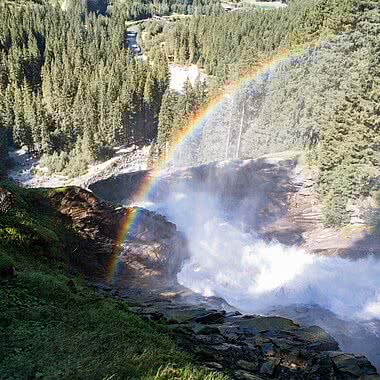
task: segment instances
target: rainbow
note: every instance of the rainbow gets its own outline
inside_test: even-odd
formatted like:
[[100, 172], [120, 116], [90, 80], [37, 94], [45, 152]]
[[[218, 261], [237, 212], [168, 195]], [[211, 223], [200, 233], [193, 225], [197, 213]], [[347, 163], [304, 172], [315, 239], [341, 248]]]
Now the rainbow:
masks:
[[[293, 50], [292, 54], [289, 50], [283, 50], [272, 58], [259, 64], [242, 76], [240, 80], [226, 85], [222, 93], [212, 99], [207, 106], [192, 117], [189, 121], [187, 127], [178, 132], [172, 139], [171, 144], [171, 150], [165, 157], [161, 157], [159, 161], [143, 181], [133, 197], [138, 203], [148, 199], [156, 184], [166, 165], [172, 158], [179, 148], [184, 145], [197, 129], [202, 126], [207, 119], [222, 103], [226, 98], [232, 96], [247, 84], [261, 75], [272, 69], [280, 63], [300, 53], [300, 51]], [[121, 246], [135, 230], [138, 225], [141, 213], [141, 209], [137, 208], [128, 208], [120, 224], [120, 228], [116, 238], [113, 252], [108, 269], [108, 282], [113, 283], [116, 274], [120, 273], [121, 266], [118, 258], [119, 252]]]

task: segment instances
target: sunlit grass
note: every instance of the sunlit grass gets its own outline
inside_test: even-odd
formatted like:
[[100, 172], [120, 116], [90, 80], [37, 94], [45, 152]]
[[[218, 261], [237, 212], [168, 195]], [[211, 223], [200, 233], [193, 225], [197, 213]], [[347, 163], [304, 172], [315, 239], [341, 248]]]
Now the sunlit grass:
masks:
[[[191, 357], [177, 350], [174, 338], [165, 326], [143, 320], [129, 311], [125, 303], [101, 296], [86, 287], [82, 278], [71, 276], [67, 256], [71, 251], [70, 241], [78, 238], [59, 221], [53, 211], [49, 209], [47, 201], [49, 191], [20, 189], [11, 184], [1, 183], [16, 196], [16, 203], [9, 213], [0, 215], [0, 379], [22, 380], [27, 379], [105, 379], [112, 380], [135, 379], [222, 380], [223, 376], [193, 366]], [[3, 275], [11, 267], [16, 267], [17, 276]]]

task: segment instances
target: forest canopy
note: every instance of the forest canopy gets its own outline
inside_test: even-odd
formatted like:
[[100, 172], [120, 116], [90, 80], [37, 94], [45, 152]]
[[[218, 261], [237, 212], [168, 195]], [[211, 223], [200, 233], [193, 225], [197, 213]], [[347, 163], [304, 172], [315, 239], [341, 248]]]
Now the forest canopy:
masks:
[[[110, 158], [117, 146], [155, 143], [157, 154], [169, 143], [176, 130], [184, 128], [188, 119], [207, 103], [211, 92], [222, 91], [225, 82], [236, 80], [248, 70], [284, 50], [302, 49], [303, 53], [270, 81], [260, 97], [250, 99], [250, 113], [244, 122], [241, 157], [255, 157], [264, 153], [297, 147], [308, 150], [320, 174], [320, 190], [325, 206], [327, 223], [340, 224], [347, 222], [347, 208], [350, 202], [375, 190], [379, 172], [379, 47], [380, 29], [379, 2], [366, 0], [292, 0], [286, 8], [267, 11], [248, 7], [236, 12], [225, 12], [218, 0], [112, 1], [95, 0], [81, 1], [4, 1], [0, 2], [0, 172], [4, 172], [8, 147], [25, 147], [52, 171], [74, 176], [84, 172], [91, 161]], [[181, 94], [171, 90], [169, 68], [171, 62], [179, 64], [196, 64], [220, 87], [211, 89], [203, 82], [192, 85], [187, 81]], [[153, 21], [141, 27], [149, 38], [139, 41], [143, 48], [145, 59], [137, 56], [128, 48], [128, 22], [141, 20], [155, 15], [163, 16], [173, 14], [188, 15], [163, 26]]]

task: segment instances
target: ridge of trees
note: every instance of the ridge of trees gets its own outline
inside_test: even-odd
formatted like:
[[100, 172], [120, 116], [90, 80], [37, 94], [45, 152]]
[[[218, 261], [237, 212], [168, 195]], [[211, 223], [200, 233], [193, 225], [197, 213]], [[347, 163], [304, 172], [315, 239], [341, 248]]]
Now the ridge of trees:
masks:
[[[213, 136], [214, 132], [205, 129], [198, 142], [198, 158], [203, 146], [214, 146], [214, 159], [224, 159], [226, 148], [220, 146], [221, 136], [226, 133], [224, 124], [241, 124], [242, 134], [240, 157], [257, 157], [263, 154], [289, 149], [306, 149], [311, 162], [319, 169], [319, 188], [322, 200], [325, 223], [332, 225], [341, 225], [349, 222], [353, 210], [370, 195], [375, 195], [379, 189], [380, 167], [379, 127], [380, 123], [379, 97], [380, 57], [380, 5], [377, 1], [356, 0], [342, 1], [323, 1], [293, 2], [286, 10], [239, 13], [208, 17], [195, 17], [181, 22], [157, 35], [165, 45], [168, 54], [178, 63], [195, 63], [212, 75], [226, 79], [237, 79], [250, 67], [283, 48], [293, 48], [301, 45], [311, 46], [301, 54], [280, 65], [259, 83], [254, 81], [229, 111], [231, 115], [219, 121], [219, 146]], [[245, 116], [241, 118], [243, 103]]]
[[[141, 8], [132, 1], [111, 3], [106, 17], [90, 11], [88, 3], [72, 2], [65, 10], [49, 5], [16, 7], [3, 1], [0, 16], [0, 174], [3, 170], [8, 145], [25, 146], [52, 170], [74, 175], [80, 174], [92, 160], [105, 159], [112, 155], [115, 147], [125, 144], [157, 142], [156, 155], [164, 150], [179, 130], [185, 127], [189, 118], [207, 103], [210, 91], [204, 83], [186, 84], [182, 95], [169, 89], [168, 61], [185, 64], [194, 63], [201, 67], [219, 83], [238, 78], [255, 65], [285, 48], [290, 49], [308, 45], [310, 49], [274, 74], [261, 90], [257, 89], [247, 99], [250, 103], [242, 130], [241, 156], [250, 157], [273, 150], [297, 147], [309, 148], [320, 173], [320, 189], [327, 223], [343, 224], [348, 221], [351, 204], [376, 190], [379, 174], [379, 81], [380, 11], [378, 2], [369, 0], [293, 0], [286, 9], [266, 11], [258, 10], [218, 14], [216, 1], [196, 1], [139, 2]], [[143, 62], [135, 59], [127, 49], [126, 20], [144, 18], [144, 6], [155, 7], [153, 11], [161, 14], [183, 5], [203, 8], [200, 13], [150, 32], [149, 60]]]
[[167, 58], [163, 51], [157, 49], [148, 61], [135, 60], [128, 49], [126, 20], [140, 18], [143, 8], [170, 5], [170, 12], [182, 5], [200, 7], [205, 11], [220, 3], [215, 0], [176, 1], [170, 0], [159, 2], [116, 2], [107, 17], [91, 12], [93, 3], [89, 1], [78, 2], [68, 1], [63, 10], [58, 6], [33, 6], [26, 3], [21, 7], [5, 2], [1, 3], [0, 22], [0, 124], [3, 129], [0, 151], [6, 151], [6, 141], [17, 147], [26, 146], [31, 153], [42, 158], [42, 163], [53, 171], [75, 176], [85, 171], [89, 161], [109, 158], [113, 153], [113, 148], [124, 144], [149, 143], [157, 137], [158, 119], [162, 98], [169, 86], [169, 74]]
[[65, 12], [53, 7], [26, 7], [18, 8], [5, 6], [0, 13], [0, 117], [2, 126], [8, 131], [8, 138], [17, 146], [25, 146], [37, 156], [47, 155], [63, 168], [70, 166], [75, 173], [75, 166], [83, 166], [92, 159], [103, 158], [110, 154], [109, 149], [120, 144], [147, 141], [154, 138], [157, 132], [157, 121], [161, 99], [169, 84], [169, 73], [165, 55], [158, 52], [151, 62], [142, 62], [133, 59], [125, 44], [126, 27], [123, 19], [99, 17], [87, 12], [78, 5]]
[[295, 47], [314, 42], [326, 36], [352, 30], [355, 21], [354, 12], [354, 0], [313, 0], [309, 1], [299, 0], [293, 0], [287, 8], [277, 9], [269, 11], [259, 9], [227, 13], [205, 17], [201, 15], [184, 19], [165, 29], [155, 37], [161, 42], [165, 42], [165, 48], [168, 56], [173, 58], [174, 62], [181, 64], [196, 64], [203, 68], [209, 74], [225, 79], [238, 79], [246, 69], [252, 67], [259, 61], [267, 58], [282, 49]]

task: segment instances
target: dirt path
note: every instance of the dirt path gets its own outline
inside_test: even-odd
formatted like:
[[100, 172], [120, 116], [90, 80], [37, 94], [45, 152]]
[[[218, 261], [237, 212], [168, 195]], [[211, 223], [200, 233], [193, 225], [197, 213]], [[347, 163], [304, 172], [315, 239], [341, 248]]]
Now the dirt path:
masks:
[[38, 160], [35, 159], [23, 149], [10, 152], [10, 156], [14, 161], [15, 165], [10, 171], [9, 176], [20, 185], [24, 187], [59, 187], [71, 185], [87, 188], [92, 182], [101, 180], [115, 174], [133, 172], [146, 169], [148, 162], [151, 147], [147, 146], [141, 148], [133, 146], [128, 148], [120, 148], [116, 150], [114, 157], [102, 163], [95, 163], [89, 166], [87, 173], [74, 178], [70, 178], [63, 175], [49, 173], [48, 169], [41, 166]]

